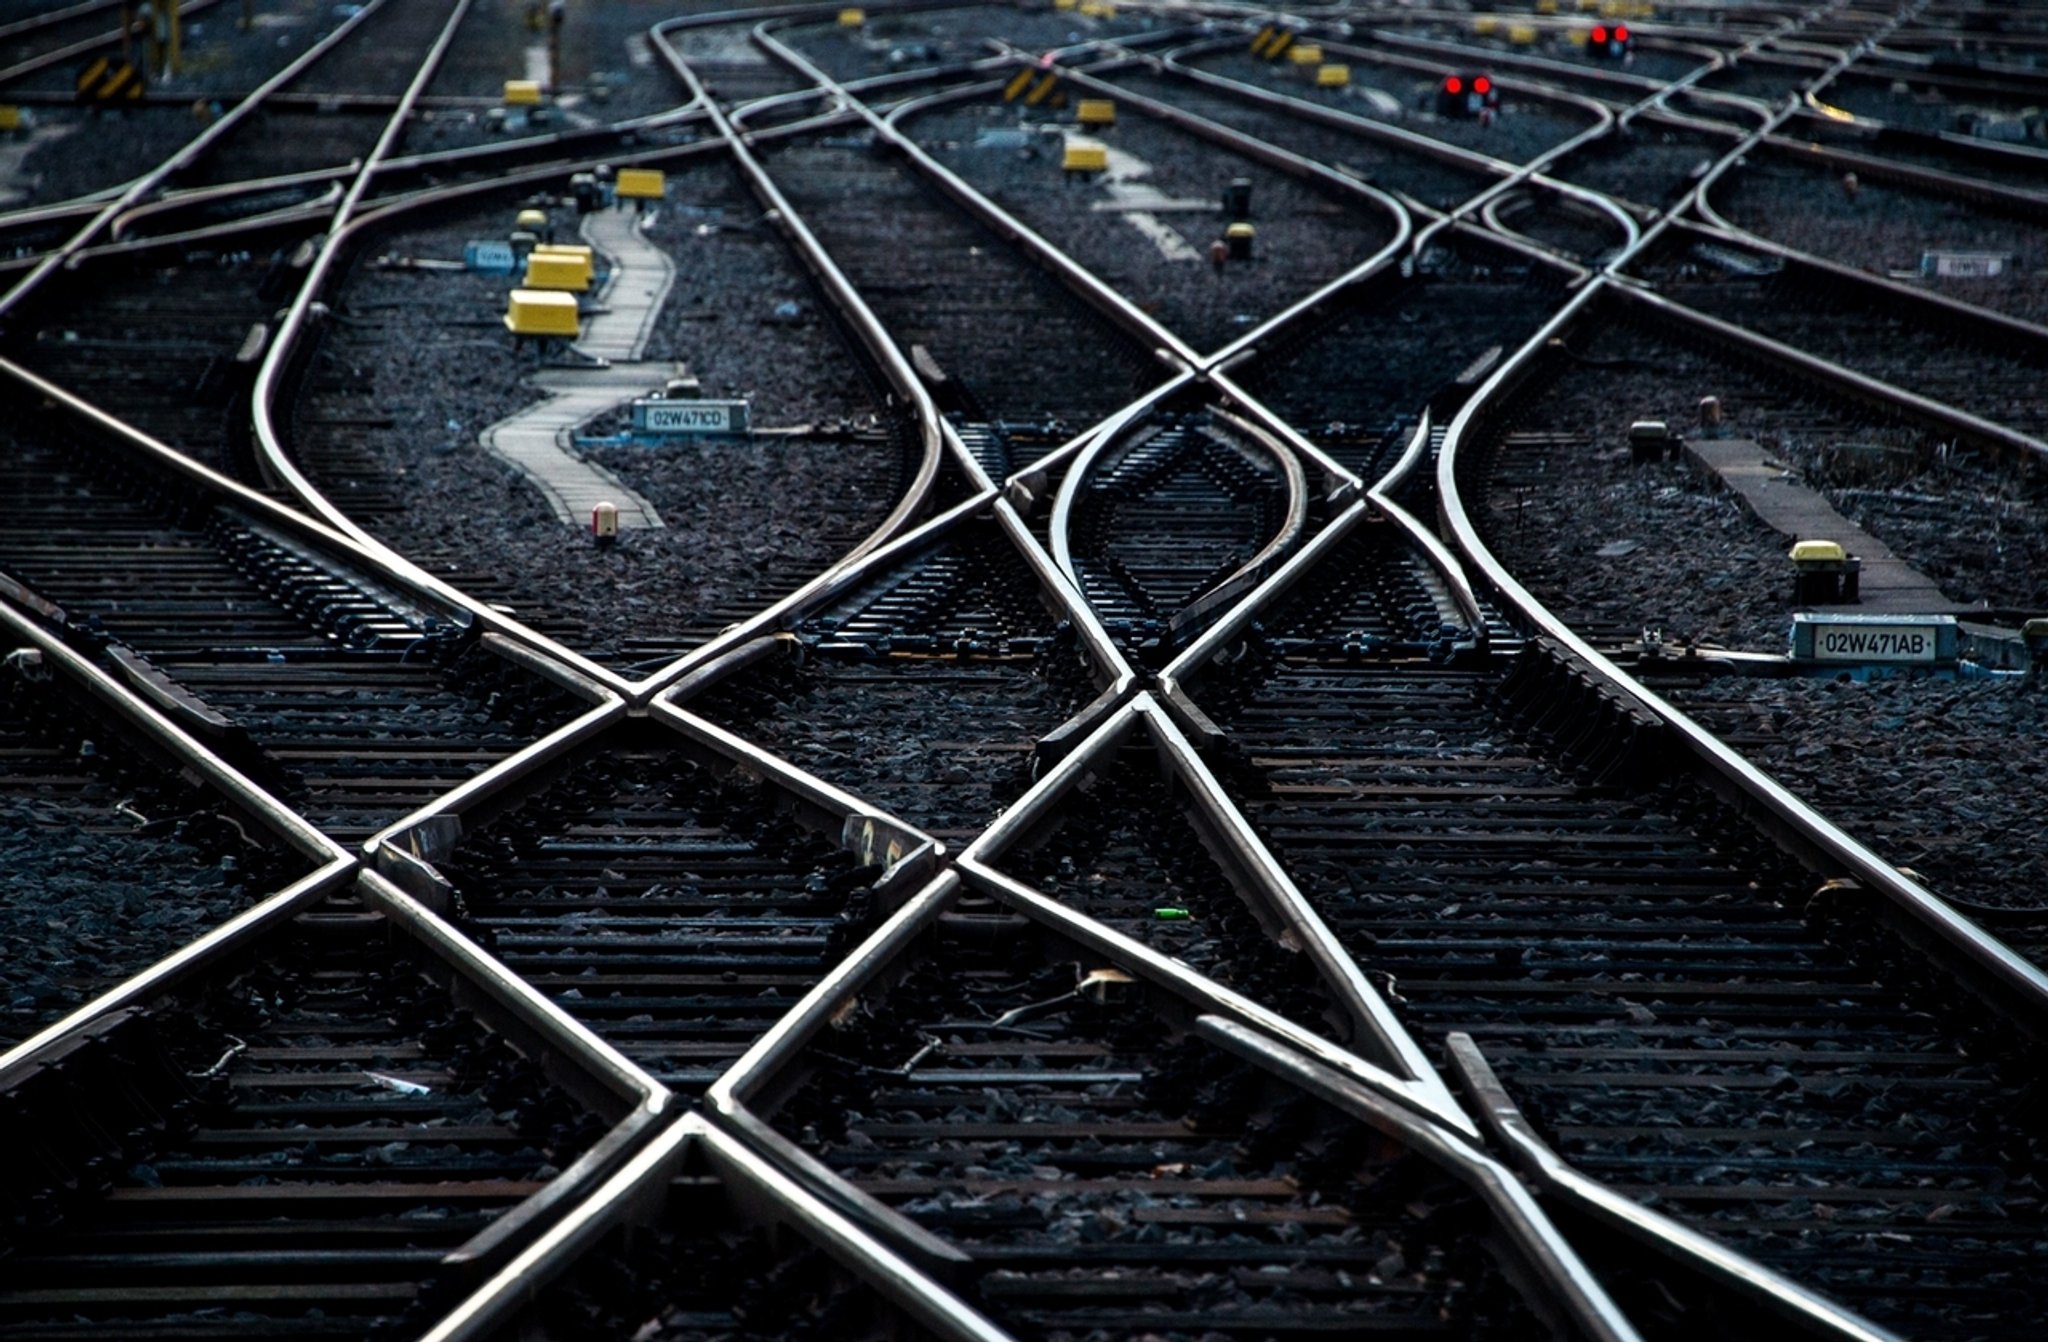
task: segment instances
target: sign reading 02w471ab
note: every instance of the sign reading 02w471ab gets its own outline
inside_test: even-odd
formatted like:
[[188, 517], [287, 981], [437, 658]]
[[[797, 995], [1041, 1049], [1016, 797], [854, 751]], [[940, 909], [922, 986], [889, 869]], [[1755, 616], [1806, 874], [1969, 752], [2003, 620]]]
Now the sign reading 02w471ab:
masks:
[[632, 424], [634, 431], [652, 434], [744, 435], [749, 431], [748, 403], [744, 401], [647, 398], [635, 400], [631, 408]]
[[1958, 654], [1958, 631], [1952, 615], [1907, 615], [1885, 616], [1820, 613], [1795, 613], [1792, 632], [1792, 655], [1795, 661], [1868, 664], [1940, 664], [1956, 662]]

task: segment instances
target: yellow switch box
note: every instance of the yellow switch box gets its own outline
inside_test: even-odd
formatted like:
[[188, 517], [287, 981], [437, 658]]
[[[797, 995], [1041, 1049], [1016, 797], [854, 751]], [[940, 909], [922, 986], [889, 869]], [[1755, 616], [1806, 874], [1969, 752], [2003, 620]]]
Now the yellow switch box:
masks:
[[865, 13], [863, 9], [850, 7], [841, 9], [838, 14], [838, 22], [840, 26], [850, 28], [863, 26], [865, 22]]
[[1496, 16], [1487, 15], [1476, 17], [1472, 22], [1472, 30], [1476, 35], [1489, 36], [1497, 32], [1500, 27], [1500, 19]]
[[1077, 103], [1076, 114], [1079, 124], [1091, 126], [1109, 126], [1114, 124], [1116, 119], [1115, 103], [1108, 99], [1082, 99]]
[[22, 125], [21, 107], [14, 105], [0, 105], [0, 132], [10, 132], [19, 130]]
[[1508, 33], [1508, 39], [1511, 44], [1518, 45], [1532, 45], [1537, 41], [1538, 31], [1533, 25], [1518, 24], [1509, 26]]
[[530, 290], [568, 291], [581, 292], [588, 290], [592, 278], [589, 263], [581, 258], [549, 254], [536, 250], [527, 257], [524, 284]]
[[503, 102], [509, 106], [538, 106], [542, 101], [542, 86], [538, 81], [526, 80], [506, 80], [503, 87]]
[[1825, 540], [1806, 540], [1797, 542], [1791, 549], [1789, 556], [1793, 563], [1840, 563], [1847, 557], [1844, 549], [1839, 543]]
[[1350, 80], [1350, 72], [1348, 64], [1324, 64], [1317, 70], [1316, 83], [1318, 87], [1333, 88], [1348, 86]]
[[662, 199], [665, 194], [665, 173], [660, 169], [622, 168], [616, 173], [615, 194], [622, 199]]
[[1323, 50], [1319, 45], [1307, 44], [1296, 44], [1287, 51], [1287, 59], [1296, 66], [1320, 65], [1323, 60]]
[[511, 292], [504, 320], [507, 329], [517, 336], [562, 337], [575, 338], [580, 332], [577, 300], [566, 292], [516, 289]]
[[[595, 254], [592, 248], [580, 245], [558, 244], [542, 244], [535, 247], [529, 255], [529, 288], [570, 288], [580, 292], [587, 289], [594, 282], [595, 268]], [[580, 277], [580, 284], [540, 283], [532, 279], [532, 263], [535, 258], [542, 258], [550, 263], [545, 273], [567, 277], [571, 266]]]
[[1062, 163], [1064, 170], [1070, 172], [1098, 172], [1107, 170], [1107, 149], [1103, 144], [1078, 139], [1067, 142]]

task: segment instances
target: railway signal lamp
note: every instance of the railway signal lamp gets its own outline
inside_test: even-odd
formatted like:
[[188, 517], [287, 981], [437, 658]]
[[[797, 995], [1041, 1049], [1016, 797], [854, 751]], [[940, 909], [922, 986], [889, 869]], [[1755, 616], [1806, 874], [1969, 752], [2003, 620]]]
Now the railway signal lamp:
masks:
[[1589, 33], [1588, 51], [1594, 56], [1614, 60], [1625, 59], [1633, 50], [1633, 37], [1626, 25], [1596, 25]]
[[1452, 75], [1444, 78], [1438, 87], [1437, 110], [1440, 116], [1460, 118], [1478, 116], [1499, 107], [1499, 91], [1497, 85], [1486, 74]]

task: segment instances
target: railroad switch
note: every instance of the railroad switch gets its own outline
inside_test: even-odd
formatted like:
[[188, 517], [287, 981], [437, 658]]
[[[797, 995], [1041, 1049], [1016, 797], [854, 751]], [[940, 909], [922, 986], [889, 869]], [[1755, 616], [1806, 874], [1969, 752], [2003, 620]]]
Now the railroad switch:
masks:
[[1848, 554], [1839, 543], [1825, 540], [1803, 540], [1794, 544], [1788, 555], [1795, 571], [1794, 604], [1800, 606], [1854, 604], [1859, 601], [1861, 559]]

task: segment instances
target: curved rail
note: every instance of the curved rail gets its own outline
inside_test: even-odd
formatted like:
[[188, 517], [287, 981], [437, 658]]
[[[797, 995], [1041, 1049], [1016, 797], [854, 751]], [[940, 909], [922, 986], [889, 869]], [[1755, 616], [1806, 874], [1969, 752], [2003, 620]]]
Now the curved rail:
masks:
[[1952, 959], [2008, 1000], [2033, 1031], [2048, 1036], [2048, 976], [1847, 834], [1664, 698], [1643, 686], [1570, 628], [1524, 587], [1486, 546], [1463, 499], [1458, 478], [1459, 452], [1483, 413], [1524, 376], [1550, 340], [1568, 328], [1603, 289], [1597, 283], [1586, 288], [1495, 372], [1452, 421], [1438, 457], [1437, 482], [1440, 518], [1464, 563], [1526, 626], [1555, 640], [1631, 701], [1665, 723], [1704, 774], [1729, 789], [1768, 818], [1800, 851], [1857, 881], [1931, 935]]
[[173, 174], [188, 167], [257, 110], [270, 95], [292, 81], [345, 40], [381, 8], [388, 0], [367, 0], [353, 15], [264, 83], [159, 166], [128, 185], [56, 251], [46, 254], [27, 275], [0, 297], [0, 320], [15, 310], [46, 277], [65, 265], [115, 218], [156, 189]]

